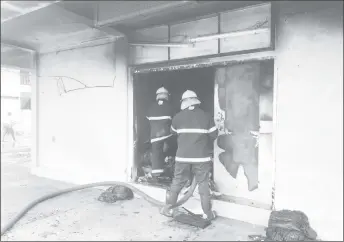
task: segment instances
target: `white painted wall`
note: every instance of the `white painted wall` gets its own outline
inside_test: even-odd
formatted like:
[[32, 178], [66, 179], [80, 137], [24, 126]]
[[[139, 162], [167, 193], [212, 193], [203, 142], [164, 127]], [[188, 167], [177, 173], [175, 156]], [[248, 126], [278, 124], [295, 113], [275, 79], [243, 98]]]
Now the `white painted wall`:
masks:
[[[39, 77], [38, 82], [38, 159], [34, 173], [53, 178], [78, 183], [109, 180], [126, 180], [127, 152], [127, 67], [125, 55], [126, 47], [126, 40], [119, 40], [114, 44], [109, 44], [100, 46], [77, 49], [56, 53], [46, 54], [39, 57], [38, 72]], [[111, 85], [115, 77], [114, 87], [89, 88], [70, 92], [60, 96], [56, 78], [51, 76], [63, 76], [76, 79], [90, 86]], [[67, 89], [79, 88], [83, 85], [68, 78], [63, 78]]]
[[332, 9], [281, 16], [277, 28], [277, 57], [276, 62], [277, 68], [277, 119], [276, 142], [276, 209], [295, 209], [303, 211], [309, 216], [310, 222], [321, 238], [327, 240], [343, 240], [343, 82], [343, 2], [338, 2], [337, 7]]
[[11, 119], [12, 119], [17, 122], [20, 120], [20, 102], [19, 98], [17, 99], [15, 99], [1, 98], [1, 114], [2, 120], [1, 123], [3, 123], [2, 121], [5, 120], [6, 117], [9, 111], [12, 114]]
[[19, 97], [20, 83], [20, 71], [15, 69], [1, 68], [1, 96], [8, 96], [15, 97]]

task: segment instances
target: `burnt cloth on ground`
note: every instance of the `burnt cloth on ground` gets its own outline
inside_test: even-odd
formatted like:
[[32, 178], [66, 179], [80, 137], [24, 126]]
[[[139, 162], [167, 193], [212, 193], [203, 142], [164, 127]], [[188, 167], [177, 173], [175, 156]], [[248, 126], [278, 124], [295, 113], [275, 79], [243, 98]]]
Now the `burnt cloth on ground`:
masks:
[[109, 188], [99, 196], [98, 200], [102, 202], [111, 203], [113, 203], [119, 200], [129, 200], [133, 198], [134, 196], [132, 190], [126, 187], [118, 185], [117, 185]]
[[280, 211], [275, 211], [271, 212], [269, 220], [269, 224], [266, 233], [266, 241], [315, 241], [317, 237], [317, 233], [311, 228], [307, 217], [304, 213], [299, 211], [282, 210]]

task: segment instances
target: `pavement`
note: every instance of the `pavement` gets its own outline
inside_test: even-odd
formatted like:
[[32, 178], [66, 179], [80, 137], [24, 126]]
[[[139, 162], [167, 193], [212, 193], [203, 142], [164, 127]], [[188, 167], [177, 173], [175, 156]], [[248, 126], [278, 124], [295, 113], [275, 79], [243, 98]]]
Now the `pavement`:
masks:
[[[13, 142], [12, 138], [8, 136], [6, 137], [4, 141], [1, 141], [1, 152], [2, 154], [9, 153], [14, 153], [23, 151], [24, 152], [29, 152], [30, 150], [32, 141], [31, 136], [30, 134], [23, 134], [19, 135], [16, 135], [16, 142]], [[1, 133], [1, 137], [2, 139], [2, 135]]]
[[[59, 240], [76, 241], [90, 241], [108, 240], [139, 241], [143, 240], [164, 241], [187, 241], [191, 240], [202, 241], [247, 241], [249, 235], [264, 235], [264, 228], [243, 222], [218, 217], [207, 229], [200, 229], [178, 223], [159, 214], [158, 208], [154, 207], [142, 198], [136, 196], [133, 200], [116, 202], [112, 204], [102, 203], [96, 200], [103, 190], [99, 189], [87, 189], [61, 196], [45, 202], [32, 209], [7, 233], [1, 237], [1, 241], [55, 241]], [[1, 226], [7, 223], [22, 208], [33, 200], [48, 193], [72, 186], [73, 185], [34, 176], [29, 173], [30, 159], [29, 152], [1, 154]]]

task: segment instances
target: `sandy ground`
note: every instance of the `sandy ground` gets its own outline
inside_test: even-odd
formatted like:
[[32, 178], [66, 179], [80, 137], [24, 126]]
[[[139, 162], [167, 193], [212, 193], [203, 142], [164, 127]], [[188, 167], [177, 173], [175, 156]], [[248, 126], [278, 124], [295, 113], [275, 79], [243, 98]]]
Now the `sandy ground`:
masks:
[[[2, 236], [1, 240], [24, 240], [28, 241], [57, 240], [137, 240], [156, 240], [185, 241], [189, 240], [210, 241], [243, 241], [248, 240], [248, 235], [257, 234], [264, 234], [264, 228], [233, 220], [219, 218], [210, 226], [204, 230], [177, 223], [159, 214], [158, 209], [141, 198], [109, 204], [102, 203], [96, 200], [102, 191], [98, 189], [88, 189], [62, 196], [43, 203], [32, 210], [8, 233]], [[60, 182], [37, 177], [30, 175], [29, 170], [30, 156], [23, 154], [10, 154], [2, 154], [1, 161], [1, 227], [5, 224], [23, 207], [29, 202], [47, 193], [71, 186], [72, 185]]]

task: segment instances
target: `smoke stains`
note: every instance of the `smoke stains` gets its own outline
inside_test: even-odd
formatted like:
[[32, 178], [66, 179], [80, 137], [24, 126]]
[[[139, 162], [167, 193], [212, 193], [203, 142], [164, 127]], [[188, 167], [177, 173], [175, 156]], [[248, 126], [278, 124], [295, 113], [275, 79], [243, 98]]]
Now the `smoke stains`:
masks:
[[268, 62], [264, 63], [261, 63], [261, 72], [260, 93], [260, 98], [259, 102], [260, 114], [260, 120], [263, 121], [272, 121], [273, 117], [273, 67], [272, 63]]
[[[256, 138], [250, 132], [259, 130], [259, 99], [260, 63], [248, 63], [238, 65], [218, 68], [216, 72], [216, 88], [219, 107], [216, 110], [217, 118], [216, 122], [222, 126], [225, 132], [220, 133], [217, 144], [223, 151], [217, 154], [220, 161], [228, 172], [234, 178], [238, 177], [237, 176], [239, 166], [242, 166], [248, 182], [248, 190], [252, 191], [258, 188], [258, 150], [256, 146]], [[227, 131], [233, 132], [230, 135]]]

